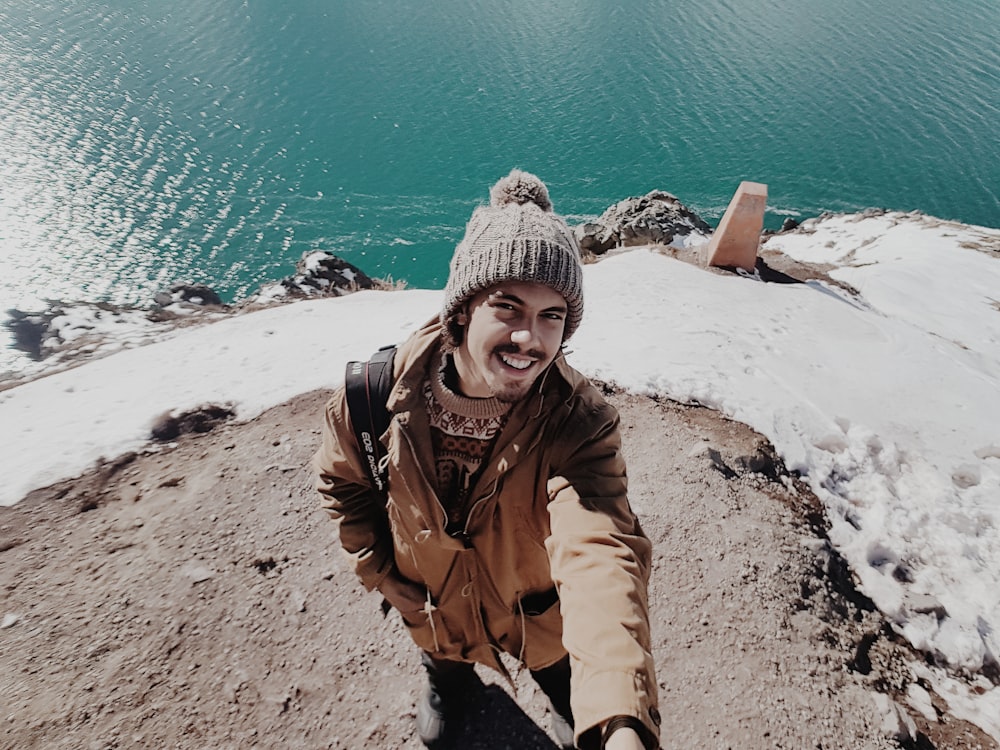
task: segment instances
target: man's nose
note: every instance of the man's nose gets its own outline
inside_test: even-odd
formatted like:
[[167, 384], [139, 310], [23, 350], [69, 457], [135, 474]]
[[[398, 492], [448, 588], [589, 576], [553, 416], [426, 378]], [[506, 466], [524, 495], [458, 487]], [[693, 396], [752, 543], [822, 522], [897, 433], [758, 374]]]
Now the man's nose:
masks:
[[526, 324], [511, 332], [511, 342], [520, 346], [530, 346], [535, 343], [535, 334], [534, 327], [529, 324]]

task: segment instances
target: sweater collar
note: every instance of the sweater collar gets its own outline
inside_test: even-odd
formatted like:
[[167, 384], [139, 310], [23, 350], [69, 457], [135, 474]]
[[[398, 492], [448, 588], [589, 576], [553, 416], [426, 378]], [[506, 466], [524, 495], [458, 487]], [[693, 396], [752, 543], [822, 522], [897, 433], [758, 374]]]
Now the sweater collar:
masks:
[[476, 419], [488, 419], [500, 417], [510, 411], [511, 404], [503, 402], [494, 397], [486, 398], [470, 398], [454, 391], [447, 384], [447, 372], [451, 356], [439, 345], [435, 356], [431, 361], [436, 363], [435, 368], [428, 375], [433, 396], [446, 411], [460, 416]]

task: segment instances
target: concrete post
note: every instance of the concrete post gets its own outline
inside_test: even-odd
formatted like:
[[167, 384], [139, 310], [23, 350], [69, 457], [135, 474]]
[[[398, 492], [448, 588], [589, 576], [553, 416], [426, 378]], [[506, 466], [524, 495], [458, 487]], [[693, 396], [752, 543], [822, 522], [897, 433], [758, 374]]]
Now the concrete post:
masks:
[[767, 184], [744, 181], [739, 186], [712, 237], [707, 253], [709, 266], [735, 267], [750, 271], [754, 271], [760, 241], [767, 198]]

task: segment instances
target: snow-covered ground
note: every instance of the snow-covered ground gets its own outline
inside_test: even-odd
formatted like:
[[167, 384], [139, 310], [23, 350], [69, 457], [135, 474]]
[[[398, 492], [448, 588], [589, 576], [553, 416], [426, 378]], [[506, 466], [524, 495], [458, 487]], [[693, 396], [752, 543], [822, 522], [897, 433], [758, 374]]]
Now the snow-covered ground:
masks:
[[[776, 236], [766, 245], [796, 258], [835, 267], [831, 275], [859, 290], [856, 296], [833, 284], [767, 284], [754, 277], [714, 274], [647, 249], [635, 249], [585, 267], [586, 313], [584, 324], [569, 345], [569, 361], [589, 375], [638, 392], [703, 403], [757, 429], [772, 441], [790, 469], [800, 472], [824, 502], [832, 524], [831, 539], [850, 564], [863, 588], [898, 631], [949, 669], [913, 665], [950, 701], [953, 712], [976, 723], [1000, 742], [1000, 690], [985, 677], [1000, 668], [1000, 231], [947, 223], [921, 216], [887, 214], [872, 217], [844, 216], [806, 223], [803, 232]], [[342, 378], [346, 360], [365, 358], [380, 345], [397, 341], [436, 313], [442, 297], [439, 291], [360, 292], [343, 298], [303, 301], [174, 332], [168, 339], [115, 354], [0, 392], [0, 504], [14, 504], [32, 489], [81, 473], [101, 456], [108, 458], [145, 445], [152, 422], [166, 410], [183, 411], [207, 402], [232, 404], [242, 420], [309, 389], [332, 386]]]

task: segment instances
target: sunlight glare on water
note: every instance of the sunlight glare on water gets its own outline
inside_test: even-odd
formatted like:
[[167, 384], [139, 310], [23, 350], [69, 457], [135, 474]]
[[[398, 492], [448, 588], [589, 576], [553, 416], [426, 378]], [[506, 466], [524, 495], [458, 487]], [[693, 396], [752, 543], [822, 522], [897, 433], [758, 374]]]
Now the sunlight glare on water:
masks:
[[577, 220], [595, 216], [616, 201], [656, 189], [669, 190], [710, 222], [717, 221], [741, 179], [769, 184], [768, 227], [827, 211], [855, 211], [872, 206], [921, 211], [971, 223], [1000, 225], [996, 123], [1000, 114], [1000, 6], [990, 0], [961, 0], [957, 3], [768, 0], [754, 5], [680, 0], [578, 3], [571, 0], [409, 4], [394, 0], [213, 3], [147, 0], [7, 0], [0, 13], [0, 308], [37, 308], [44, 298], [148, 305], [155, 292], [176, 281], [207, 283], [229, 301], [244, 297], [268, 280], [288, 275], [304, 251], [328, 249], [374, 274], [432, 288], [444, 285], [449, 257], [475, 204], [486, 201], [488, 186], [514, 166], [534, 171], [548, 183], [557, 210]]

